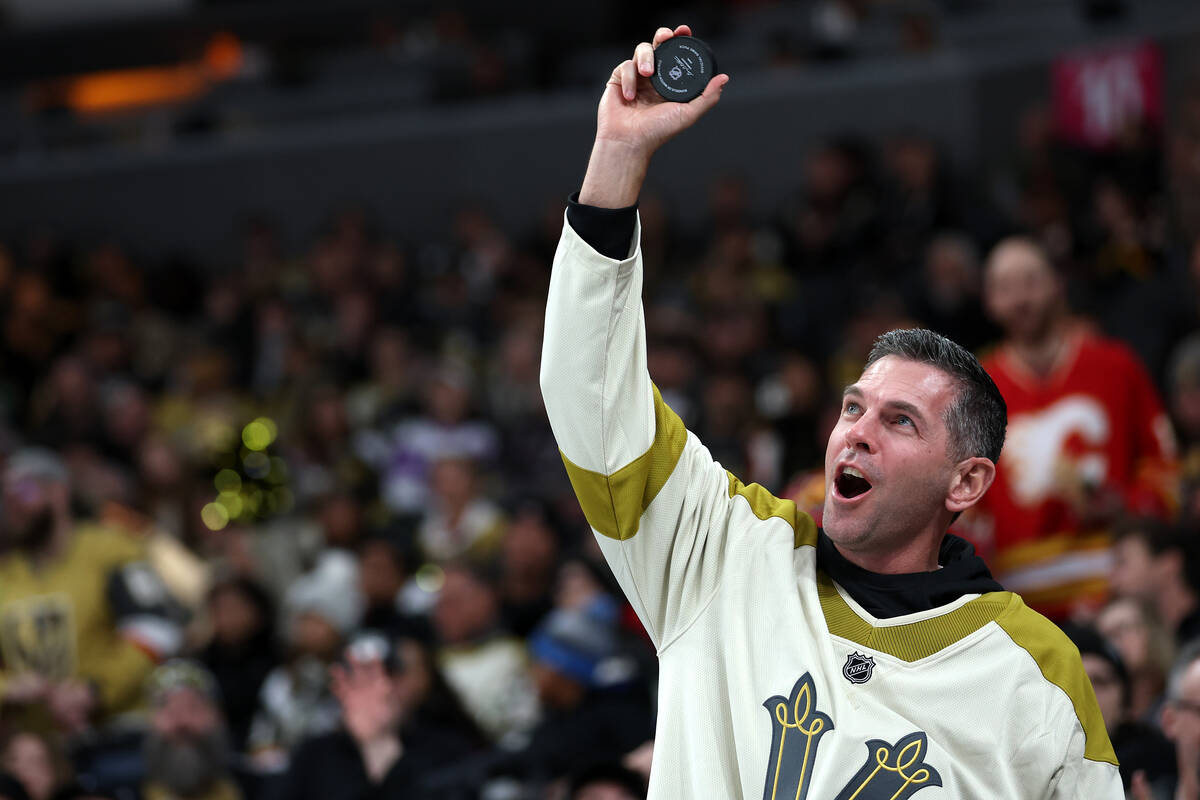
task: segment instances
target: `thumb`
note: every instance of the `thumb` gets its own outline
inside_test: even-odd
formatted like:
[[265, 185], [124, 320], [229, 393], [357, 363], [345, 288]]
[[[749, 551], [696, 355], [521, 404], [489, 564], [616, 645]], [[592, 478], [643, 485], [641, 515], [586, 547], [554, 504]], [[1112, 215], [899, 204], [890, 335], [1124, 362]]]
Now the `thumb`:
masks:
[[684, 105], [688, 111], [689, 119], [689, 125], [693, 123], [717, 104], [720, 99], [723, 88], [729, 81], [729, 76], [723, 73], [715, 76], [711, 79], [701, 95]]
[[1132, 777], [1130, 797], [1134, 800], [1152, 800], [1152, 795], [1144, 770], [1137, 770]]

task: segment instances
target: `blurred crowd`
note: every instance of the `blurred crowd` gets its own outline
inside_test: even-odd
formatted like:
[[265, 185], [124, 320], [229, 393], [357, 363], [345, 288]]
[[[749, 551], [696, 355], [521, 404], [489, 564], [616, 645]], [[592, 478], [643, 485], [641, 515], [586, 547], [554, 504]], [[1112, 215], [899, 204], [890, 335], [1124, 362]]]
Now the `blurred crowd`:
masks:
[[[504, 231], [482, 207], [462, 207], [449, 240], [397, 241], [365, 210], [340, 211], [301, 253], [286, 253], [269, 218], [247, 222], [239, 263], [145, 263], [133, 242], [76, 242], [42, 230], [0, 248], [0, 454], [4, 455], [0, 574], [0, 798], [55, 798], [640, 798], [653, 753], [655, 657], [638, 621], [615, 587], [576, 504], [545, 418], [538, 381], [544, 299], [567, 192], [532, 232]], [[819, 513], [823, 448], [845, 384], [855, 380], [875, 335], [892, 328], [924, 324], [970, 347], [1011, 384], [1010, 411], [1052, 426], [1021, 463], [1004, 463], [1012, 507], [987, 509], [960, 522], [999, 575], [1047, 593], [1038, 605], [1068, 626], [1079, 644], [1130, 784], [1161, 797], [1200, 796], [1200, 489], [1200, 94], [1184, 104], [1169, 134], [1132, 126], [1116, 147], [1097, 154], [1060, 145], [1037, 109], [1021, 121], [1022, 159], [995, 174], [953, 171], [930, 139], [914, 134], [873, 143], [842, 137], [799, 155], [794, 199], [768, 217], [754, 214], [752, 188], [734, 174], [713, 180], [703, 226], [682, 227], [652, 193], [640, 202], [650, 371], [663, 396], [727, 469]], [[1031, 543], [1061, 559], [1030, 576], [1017, 552]], [[1019, 536], [996, 528], [1004, 514], [1023, 514]], [[1090, 384], [1073, 372], [1077, 364], [1103, 367]]]

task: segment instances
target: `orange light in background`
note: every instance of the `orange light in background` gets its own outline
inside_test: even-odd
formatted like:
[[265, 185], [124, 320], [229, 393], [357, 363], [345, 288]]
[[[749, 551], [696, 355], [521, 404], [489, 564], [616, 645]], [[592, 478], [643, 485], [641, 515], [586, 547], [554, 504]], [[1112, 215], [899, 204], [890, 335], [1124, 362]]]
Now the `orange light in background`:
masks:
[[82, 76], [71, 80], [66, 95], [67, 106], [83, 113], [94, 113], [177, 101], [198, 95], [208, 87], [208, 81], [203, 69], [193, 65], [182, 65], [174, 67], [158, 67], [113, 71]]
[[233, 34], [219, 32], [208, 42], [201, 61], [170, 66], [150, 67], [99, 72], [68, 79], [64, 82], [62, 96], [67, 106], [80, 113], [99, 113], [182, 101], [204, 94], [214, 83], [234, 77], [241, 67], [243, 56], [241, 43]]
[[233, 34], [226, 32], [219, 32], [212, 37], [205, 48], [204, 61], [214, 79], [219, 80], [225, 80], [235, 76], [240, 69], [243, 61], [243, 51], [241, 43]]

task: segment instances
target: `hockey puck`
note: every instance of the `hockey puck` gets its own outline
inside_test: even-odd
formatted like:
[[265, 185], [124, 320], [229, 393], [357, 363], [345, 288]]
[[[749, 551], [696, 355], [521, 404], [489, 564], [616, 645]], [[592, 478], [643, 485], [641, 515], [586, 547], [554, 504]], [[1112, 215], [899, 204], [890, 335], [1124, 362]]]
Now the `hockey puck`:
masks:
[[667, 100], [678, 102], [688, 102], [701, 94], [711, 79], [717, 72], [716, 62], [711, 48], [701, 40], [688, 36], [676, 36], [660, 44], [655, 51], [655, 71], [650, 80], [657, 92]]

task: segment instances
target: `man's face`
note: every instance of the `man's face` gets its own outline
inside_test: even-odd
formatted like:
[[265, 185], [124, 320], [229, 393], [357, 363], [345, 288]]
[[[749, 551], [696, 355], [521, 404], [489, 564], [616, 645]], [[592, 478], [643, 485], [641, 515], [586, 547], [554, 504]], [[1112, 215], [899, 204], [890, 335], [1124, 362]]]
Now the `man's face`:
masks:
[[1128, 669], [1133, 673], [1150, 664], [1150, 634], [1137, 601], [1130, 599], [1119, 599], [1112, 602], [1101, 611], [1096, 620], [1096, 628], [1117, 650]]
[[1200, 756], [1200, 661], [1192, 661], [1180, 682], [1178, 697], [1168, 700], [1162, 712], [1162, 726], [1167, 738], [1174, 742], [1178, 749], [1192, 757]]
[[1155, 582], [1152, 553], [1144, 540], [1137, 536], [1123, 536], [1115, 543], [1109, 578], [1112, 591], [1115, 596], [1148, 599], [1154, 595]]
[[485, 632], [495, 623], [496, 601], [493, 592], [473, 576], [461, 569], [451, 569], [446, 571], [445, 580], [433, 612], [434, 627], [442, 641], [449, 644], [464, 643]]
[[1120, 725], [1124, 717], [1124, 709], [1121, 682], [1112, 664], [1107, 660], [1093, 653], [1083, 653], [1081, 657], [1085, 671], [1093, 687], [1106, 727], [1110, 734]]
[[175, 689], [161, 700], [151, 716], [151, 730], [145, 741], [145, 751], [148, 779], [166, 786], [179, 796], [192, 797], [200, 795], [225, 774], [229, 747], [227, 734], [220, 716], [210, 700], [192, 689]]
[[841, 413], [828, 442], [825, 463], [826, 495], [822, 528], [842, 551], [881, 554], [898, 551], [923, 532], [931, 532], [945, 523], [946, 499], [954, 466], [949, 454], [949, 435], [943, 416], [957, 394], [955, 382], [948, 374], [932, 366], [888, 355], [870, 366], [844, 396]]
[[1047, 331], [1056, 314], [1060, 298], [1059, 282], [1053, 270], [1040, 252], [1024, 242], [1009, 242], [1002, 245], [992, 256], [985, 275], [984, 292], [985, 305], [990, 316], [1002, 327], [1009, 338], [1025, 341], [1036, 339]]
[[169, 692], [154, 711], [151, 720], [154, 733], [171, 740], [184, 739], [209, 733], [222, 723], [214, 705], [202, 695], [192, 689], [178, 689]]
[[53, 483], [33, 478], [6, 474], [3, 481], [3, 493], [6, 536], [19, 547], [35, 549], [48, 540], [54, 523], [53, 494], [57, 488]]

